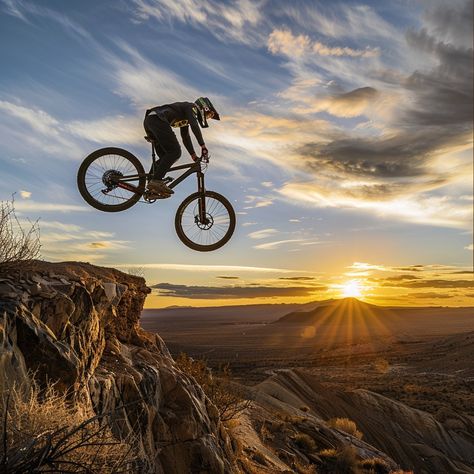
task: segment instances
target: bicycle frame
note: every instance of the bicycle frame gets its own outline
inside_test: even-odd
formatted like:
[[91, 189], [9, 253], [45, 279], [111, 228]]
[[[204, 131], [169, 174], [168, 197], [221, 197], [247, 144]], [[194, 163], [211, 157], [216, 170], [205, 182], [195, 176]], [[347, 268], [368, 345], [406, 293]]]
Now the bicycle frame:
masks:
[[[186, 171], [172, 181], [168, 186], [168, 187], [172, 189], [192, 174], [196, 173], [197, 175], [198, 193], [200, 194], [199, 203], [199, 221], [202, 223], [207, 224], [206, 212], [205, 193], [204, 174], [201, 167], [202, 158], [200, 158], [195, 162], [188, 164], [171, 167], [168, 172], [169, 172], [187, 169]], [[128, 175], [120, 177], [117, 182], [117, 186], [132, 192], [141, 193], [141, 191], [135, 186], [127, 182], [131, 181], [135, 181], [140, 178], [145, 176], [149, 180], [151, 176], [151, 173], [146, 173], [144, 174]], [[152, 170], [154, 167], [156, 162], [156, 158], [153, 143], [152, 145], [152, 159], [153, 165]]]

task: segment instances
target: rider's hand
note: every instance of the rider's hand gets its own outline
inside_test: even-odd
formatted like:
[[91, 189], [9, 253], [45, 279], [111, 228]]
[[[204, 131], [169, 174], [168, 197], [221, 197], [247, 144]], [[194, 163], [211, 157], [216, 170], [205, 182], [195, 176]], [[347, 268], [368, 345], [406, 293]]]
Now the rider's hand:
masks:
[[202, 145], [201, 148], [201, 153], [202, 157], [207, 157], [208, 155], [208, 150], [206, 146], [204, 145]]
[[191, 153], [191, 157], [193, 161], [196, 161], [198, 158], [196, 154], [197, 153], [193, 153], [192, 155]]

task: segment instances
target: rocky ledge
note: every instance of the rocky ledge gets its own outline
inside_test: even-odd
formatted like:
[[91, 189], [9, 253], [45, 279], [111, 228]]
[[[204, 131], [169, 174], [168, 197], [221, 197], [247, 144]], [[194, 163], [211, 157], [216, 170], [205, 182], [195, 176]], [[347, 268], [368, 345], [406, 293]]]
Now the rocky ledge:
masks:
[[97, 414], [108, 414], [112, 430], [119, 438], [131, 435], [136, 439], [143, 468], [141, 472], [169, 473], [174, 472], [192, 473], [196, 472], [225, 473], [235, 472], [231, 443], [220, 421], [216, 409], [193, 379], [178, 370], [160, 336], [144, 332], [138, 324], [146, 296], [150, 291], [143, 278], [128, 275], [116, 270], [77, 262], [53, 263], [39, 262], [34, 270], [0, 276], [0, 389], [15, 382], [27, 382], [33, 373], [39, 382], [56, 381], [58, 390], [66, 390], [80, 402], [90, 405]]

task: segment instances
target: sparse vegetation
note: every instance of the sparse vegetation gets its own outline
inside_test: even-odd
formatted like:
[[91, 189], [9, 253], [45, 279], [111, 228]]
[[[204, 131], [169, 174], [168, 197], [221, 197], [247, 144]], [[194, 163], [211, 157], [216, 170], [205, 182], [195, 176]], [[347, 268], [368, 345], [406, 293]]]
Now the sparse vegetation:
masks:
[[355, 449], [349, 446], [347, 446], [340, 449], [326, 449], [319, 452], [319, 456], [322, 460], [322, 464], [320, 467], [320, 472], [324, 473], [353, 474], [359, 474], [360, 470], [359, 469], [357, 457]]
[[12, 473], [41, 472], [77, 472], [100, 473], [118, 473], [133, 472], [135, 460], [131, 444], [117, 439], [113, 436], [104, 419], [68, 401], [65, 395], [56, 392], [52, 384], [41, 390], [33, 382], [28, 388], [15, 386], [1, 394], [0, 401], [2, 431], [0, 438], [0, 471]]
[[13, 197], [11, 201], [0, 201], [0, 273], [4, 273], [20, 267], [24, 268], [30, 266], [39, 255], [41, 245], [40, 242], [40, 231], [38, 221], [31, 223], [25, 227], [19, 220], [15, 210]]
[[334, 418], [327, 421], [327, 423], [329, 426], [345, 432], [361, 440], [364, 434], [358, 430], [355, 422], [347, 418]]
[[181, 352], [176, 359], [176, 363], [181, 370], [187, 374], [195, 378], [196, 382], [202, 387], [205, 393], [218, 409], [219, 415], [222, 421], [228, 422], [236, 418], [250, 406], [250, 400], [245, 399], [243, 395], [238, 389], [235, 384], [231, 384], [231, 372], [228, 365], [222, 367], [215, 376], [204, 360], [196, 360]]
[[305, 452], [312, 452], [316, 450], [316, 444], [313, 438], [307, 434], [305, 433], [297, 433], [294, 437], [293, 439], [295, 443], [298, 447], [299, 448]]
[[380, 458], [370, 458], [359, 461], [359, 465], [363, 470], [369, 474], [390, 474], [390, 466], [386, 462], [386, 461]]

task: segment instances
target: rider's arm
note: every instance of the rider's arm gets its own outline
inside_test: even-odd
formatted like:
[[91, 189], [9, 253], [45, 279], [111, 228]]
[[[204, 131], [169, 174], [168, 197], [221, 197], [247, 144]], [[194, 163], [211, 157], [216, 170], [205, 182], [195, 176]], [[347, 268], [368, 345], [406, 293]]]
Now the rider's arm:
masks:
[[186, 149], [191, 156], [195, 155], [195, 152], [192, 143], [189, 131], [189, 126], [185, 126], [180, 128], [181, 137], [184, 145]]
[[194, 106], [191, 106], [187, 108], [186, 113], [189, 125], [190, 125], [193, 132], [200, 146], [202, 147], [205, 145], [197, 118], [193, 110]]

